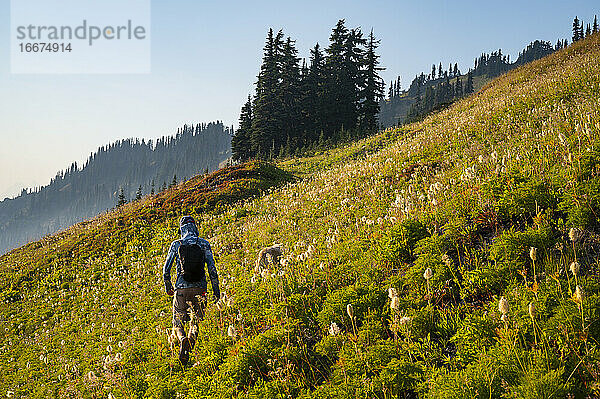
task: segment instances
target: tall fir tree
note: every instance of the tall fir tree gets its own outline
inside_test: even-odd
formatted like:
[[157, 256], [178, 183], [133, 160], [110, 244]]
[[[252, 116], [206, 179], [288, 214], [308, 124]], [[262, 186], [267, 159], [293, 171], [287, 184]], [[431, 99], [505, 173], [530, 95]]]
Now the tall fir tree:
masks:
[[281, 130], [280, 134], [276, 135], [274, 142], [275, 147], [278, 152], [286, 145], [286, 137], [298, 137], [305, 130], [301, 119], [300, 98], [300, 90], [301, 80], [299, 60], [295, 46], [293, 41], [288, 37], [283, 46], [280, 62], [280, 82], [278, 88], [279, 102], [282, 107], [280, 112], [281, 122]]
[[574, 18], [573, 25], [573, 34], [572, 41], [575, 42], [579, 40], [580, 38], [579, 33], [580, 35], [580, 29], [579, 20], [577, 16]]
[[598, 32], [599, 28], [597, 18], [597, 16], [595, 15], [592, 29], [592, 33], [594, 33]]
[[470, 94], [474, 92], [473, 77], [473, 73], [470, 69], [467, 75], [467, 80], [464, 89], [464, 94], [466, 95]]
[[270, 157], [274, 150], [274, 144], [276, 137], [281, 133], [281, 114], [282, 108], [280, 102], [279, 90], [280, 76], [280, 63], [283, 33], [280, 30], [275, 36], [272, 29], [270, 29], [266, 41], [261, 69], [257, 80], [255, 102], [253, 106], [253, 113], [251, 135], [251, 146], [253, 154], [258, 158], [266, 159]]
[[376, 131], [377, 127], [377, 116], [379, 112], [379, 102], [383, 94], [383, 82], [378, 72], [384, 69], [379, 66], [379, 57], [376, 52], [379, 45], [380, 41], [376, 40], [372, 30], [369, 35], [365, 57], [365, 68], [364, 72], [365, 78], [365, 85], [362, 93], [361, 114], [361, 128], [364, 132], [368, 133]]
[[251, 97], [249, 94], [247, 101], [244, 105], [241, 110], [239, 121], [239, 126], [233, 137], [231, 142], [232, 150], [232, 158], [236, 161], [243, 161], [251, 158], [253, 153], [251, 140], [252, 130], [252, 102]]

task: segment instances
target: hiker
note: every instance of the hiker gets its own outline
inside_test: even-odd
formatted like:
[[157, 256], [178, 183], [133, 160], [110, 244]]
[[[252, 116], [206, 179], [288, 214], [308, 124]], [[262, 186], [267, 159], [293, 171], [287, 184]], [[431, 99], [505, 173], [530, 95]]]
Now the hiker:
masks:
[[[220, 299], [218, 276], [209, 242], [200, 237], [194, 218], [190, 216], [183, 216], [180, 220], [179, 226], [180, 239], [175, 241], [171, 244], [163, 270], [165, 289], [168, 295], [173, 296], [173, 331], [180, 341], [179, 359], [183, 365], [187, 364], [191, 350], [194, 346], [197, 338], [197, 322], [203, 319], [207, 298], [207, 285], [204, 267], [205, 263], [209, 273], [215, 300]], [[171, 281], [171, 266], [176, 263], [177, 276], [174, 289]], [[185, 334], [184, 325], [185, 321], [190, 321], [189, 335]]]

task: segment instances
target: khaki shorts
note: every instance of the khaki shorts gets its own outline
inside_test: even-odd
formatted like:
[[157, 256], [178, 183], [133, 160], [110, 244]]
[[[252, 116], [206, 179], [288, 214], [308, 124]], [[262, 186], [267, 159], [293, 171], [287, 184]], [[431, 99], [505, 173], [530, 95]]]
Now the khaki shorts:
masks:
[[204, 319], [204, 312], [207, 302], [206, 295], [206, 291], [201, 288], [192, 287], [194, 288], [190, 288], [176, 289], [173, 298], [173, 327], [179, 327], [183, 328], [183, 323], [190, 320], [190, 314], [194, 314], [196, 320], [198, 321]]

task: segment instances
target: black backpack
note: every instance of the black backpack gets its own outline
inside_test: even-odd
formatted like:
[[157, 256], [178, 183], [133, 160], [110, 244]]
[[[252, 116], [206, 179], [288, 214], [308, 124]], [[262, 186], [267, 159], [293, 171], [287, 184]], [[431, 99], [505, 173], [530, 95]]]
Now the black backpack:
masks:
[[205, 262], [205, 251], [198, 244], [184, 244], [182, 243], [179, 248], [178, 253], [182, 265], [183, 273], [183, 278], [188, 282], [200, 282], [205, 280], [204, 266]]

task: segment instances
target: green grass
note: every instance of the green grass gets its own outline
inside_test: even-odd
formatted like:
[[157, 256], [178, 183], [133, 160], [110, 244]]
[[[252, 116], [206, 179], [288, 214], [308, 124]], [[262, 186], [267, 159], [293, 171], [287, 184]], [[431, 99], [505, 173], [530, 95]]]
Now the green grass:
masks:
[[[497, 78], [478, 93], [420, 122], [305, 158], [283, 160], [275, 166], [261, 163], [245, 164], [192, 180], [153, 198], [147, 198], [1, 257], [0, 395], [10, 391], [17, 397], [174, 397], [299, 397], [308, 398], [503, 397], [520, 398], [597, 396], [599, 392], [600, 287], [598, 281], [600, 157], [600, 36], [593, 37]], [[223, 312], [210, 305], [189, 368], [182, 369], [167, 341], [170, 325], [170, 299], [163, 292], [160, 270], [170, 242], [176, 237], [178, 215], [193, 213], [203, 234], [212, 244], [224, 290], [234, 300]], [[259, 249], [276, 241], [286, 249], [282, 263], [255, 271], [254, 262]], [[509, 302], [509, 312], [503, 319], [498, 306], [501, 296]], [[575, 260], [581, 267], [576, 276], [568, 270]], [[235, 339], [226, 335], [230, 324], [238, 331]], [[387, 294], [390, 287], [399, 294], [393, 301]], [[429, 267], [433, 274], [428, 281], [422, 276]], [[535, 262], [530, 255], [530, 247], [536, 247]], [[529, 315], [530, 302], [537, 310]]]

